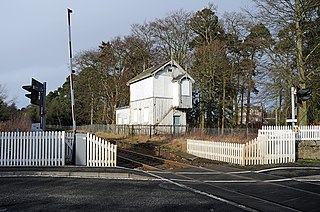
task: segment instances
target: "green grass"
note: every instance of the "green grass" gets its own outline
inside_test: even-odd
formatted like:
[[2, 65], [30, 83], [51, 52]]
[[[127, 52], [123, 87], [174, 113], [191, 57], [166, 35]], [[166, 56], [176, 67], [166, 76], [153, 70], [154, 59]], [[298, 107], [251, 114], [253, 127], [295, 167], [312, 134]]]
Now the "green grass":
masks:
[[320, 161], [320, 160], [314, 159], [298, 159], [297, 162], [308, 163], [319, 163]]

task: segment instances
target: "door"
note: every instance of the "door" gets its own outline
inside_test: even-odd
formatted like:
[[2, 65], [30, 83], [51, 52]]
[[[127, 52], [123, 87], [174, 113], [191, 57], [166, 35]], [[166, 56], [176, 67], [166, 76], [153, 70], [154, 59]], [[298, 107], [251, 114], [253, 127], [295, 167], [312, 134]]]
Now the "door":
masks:
[[181, 124], [180, 119], [181, 117], [179, 116], [173, 116], [173, 134], [176, 135], [180, 134], [180, 122]]

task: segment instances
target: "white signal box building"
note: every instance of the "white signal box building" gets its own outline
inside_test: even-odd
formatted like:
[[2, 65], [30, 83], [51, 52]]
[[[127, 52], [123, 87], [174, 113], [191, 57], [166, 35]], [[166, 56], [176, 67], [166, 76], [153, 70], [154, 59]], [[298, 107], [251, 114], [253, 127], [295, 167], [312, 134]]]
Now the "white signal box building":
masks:
[[178, 64], [173, 60], [146, 70], [127, 82], [130, 87], [130, 107], [118, 108], [116, 112], [116, 124], [126, 124], [135, 125], [139, 124], [144, 125], [186, 125], [186, 110], [192, 108], [192, 86], [194, 79]]

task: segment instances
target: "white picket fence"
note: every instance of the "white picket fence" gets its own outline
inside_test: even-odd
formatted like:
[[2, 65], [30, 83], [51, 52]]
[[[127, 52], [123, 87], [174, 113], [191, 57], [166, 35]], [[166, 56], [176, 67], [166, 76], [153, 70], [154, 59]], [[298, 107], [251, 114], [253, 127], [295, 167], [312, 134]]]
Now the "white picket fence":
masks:
[[0, 166], [61, 166], [65, 165], [65, 132], [1, 132], [0, 137]]
[[101, 138], [95, 136], [95, 135], [87, 133], [87, 166], [102, 167], [116, 167], [117, 151], [117, 145], [111, 143]]
[[294, 162], [295, 160], [295, 135], [293, 131], [285, 129], [281, 130], [275, 129], [262, 129], [264, 130], [259, 130], [258, 137], [255, 139], [243, 144], [232, 143], [222, 142], [206, 141], [196, 140], [187, 140], [187, 149], [188, 153], [204, 158], [226, 162], [235, 164], [244, 165], [253, 165], [272, 164]]
[[[74, 142], [74, 138], [73, 133], [57, 132], [0, 132], [0, 166], [64, 166], [66, 161], [71, 160]], [[86, 150], [87, 166], [100, 167], [116, 167], [117, 146], [105, 140], [88, 133], [87, 135]]]
[[295, 140], [294, 135], [291, 131], [291, 134], [285, 134], [273, 136], [260, 136], [253, 140], [246, 143], [244, 151], [244, 165], [256, 165], [273, 164], [284, 163], [295, 162]]
[[208, 159], [226, 162], [236, 164], [243, 164], [244, 151], [244, 144], [233, 143], [219, 142], [208, 141], [200, 140], [194, 140], [188, 139], [187, 142], [187, 152], [190, 154], [200, 157]]
[[296, 134], [296, 140], [299, 141], [313, 140], [314, 141], [320, 140], [320, 126], [297, 126], [295, 130], [294, 130]]
[[282, 133], [285, 131], [290, 131], [294, 132], [296, 141], [298, 142], [301, 141], [311, 140], [315, 141], [320, 140], [320, 126], [314, 126], [311, 125], [307, 126], [295, 126], [293, 130], [292, 127], [293, 126], [262, 126], [262, 129], [260, 130], [259, 131], [260, 134], [266, 134], [271, 133], [273, 134], [278, 133]]

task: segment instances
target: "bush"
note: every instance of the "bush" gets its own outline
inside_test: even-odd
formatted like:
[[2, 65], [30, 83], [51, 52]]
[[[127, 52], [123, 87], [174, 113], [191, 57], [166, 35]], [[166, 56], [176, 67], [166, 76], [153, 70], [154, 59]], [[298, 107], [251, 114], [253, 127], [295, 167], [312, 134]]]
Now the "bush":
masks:
[[18, 129], [21, 131], [31, 131], [31, 120], [28, 114], [24, 113], [22, 114], [18, 114], [14, 116], [9, 120], [4, 122], [0, 122], [0, 131], [7, 131], [5, 132], [15, 131]]

